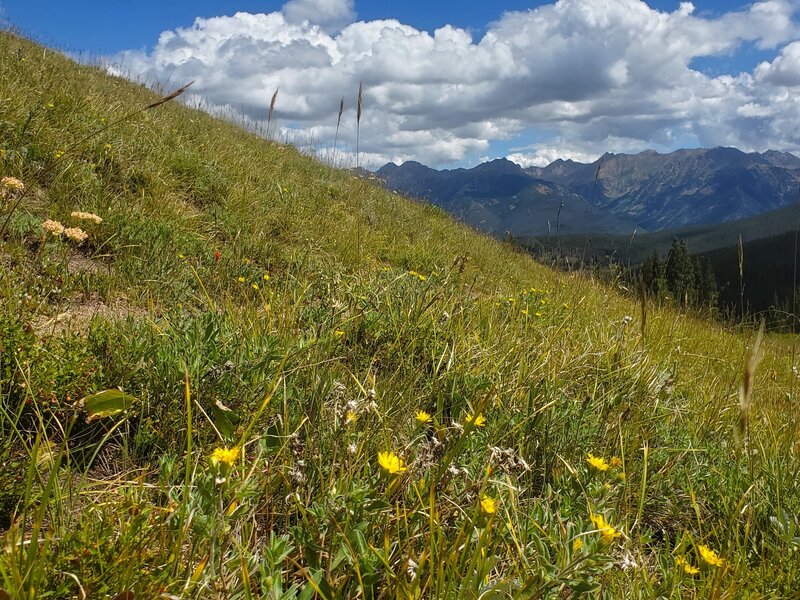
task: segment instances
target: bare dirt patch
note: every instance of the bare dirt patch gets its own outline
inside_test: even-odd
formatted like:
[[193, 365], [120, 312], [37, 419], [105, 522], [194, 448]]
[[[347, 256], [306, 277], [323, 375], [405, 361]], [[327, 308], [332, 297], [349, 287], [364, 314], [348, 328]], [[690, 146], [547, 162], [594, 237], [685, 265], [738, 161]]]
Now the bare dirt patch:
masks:
[[102, 262], [98, 260], [87, 257], [77, 253], [70, 256], [67, 263], [67, 270], [71, 273], [75, 274], [78, 273], [95, 274], [101, 271], [110, 269], [109, 267]]
[[81, 334], [86, 332], [92, 319], [98, 317], [109, 319], [123, 319], [129, 316], [142, 316], [147, 313], [143, 309], [132, 307], [124, 297], [117, 298], [113, 302], [107, 303], [95, 295], [91, 294], [79, 302], [69, 307], [64, 311], [51, 316], [39, 316], [31, 323], [34, 331], [38, 337], [47, 337], [69, 332]]

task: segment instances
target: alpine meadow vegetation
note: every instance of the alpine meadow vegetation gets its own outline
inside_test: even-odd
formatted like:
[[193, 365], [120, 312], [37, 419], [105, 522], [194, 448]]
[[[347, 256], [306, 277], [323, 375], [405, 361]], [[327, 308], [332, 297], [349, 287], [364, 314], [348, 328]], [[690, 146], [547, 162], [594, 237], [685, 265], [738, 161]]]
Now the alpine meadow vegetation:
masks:
[[413, 201], [184, 105], [181, 95], [159, 96], [146, 88], [83, 65], [8, 32], [0, 35], [0, 513], [0, 598], [172, 598], [269, 599], [354, 598], [742, 598], [795, 597], [800, 587], [800, 470], [795, 339], [751, 331], [733, 332], [674, 308], [643, 305], [589, 278], [551, 271], [514, 247], [469, 230], [434, 207]]

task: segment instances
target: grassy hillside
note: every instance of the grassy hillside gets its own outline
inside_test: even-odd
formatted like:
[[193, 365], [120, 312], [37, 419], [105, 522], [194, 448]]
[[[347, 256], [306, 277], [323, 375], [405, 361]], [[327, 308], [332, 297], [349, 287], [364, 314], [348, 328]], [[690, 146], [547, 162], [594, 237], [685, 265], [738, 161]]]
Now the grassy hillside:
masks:
[[0, 297], [0, 588], [11, 598], [563, 598], [589, 591], [604, 597], [789, 597], [800, 587], [798, 458], [793, 341], [769, 339], [752, 383], [752, 408], [740, 410], [738, 394], [751, 334], [738, 336], [674, 312], [640, 307], [594, 282], [551, 272], [520, 252], [454, 223], [440, 211], [399, 197], [173, 102], [135, 113], [158, 99], [152, 93], [8, 34], [0, 40], [0, 173], [3, 180]]

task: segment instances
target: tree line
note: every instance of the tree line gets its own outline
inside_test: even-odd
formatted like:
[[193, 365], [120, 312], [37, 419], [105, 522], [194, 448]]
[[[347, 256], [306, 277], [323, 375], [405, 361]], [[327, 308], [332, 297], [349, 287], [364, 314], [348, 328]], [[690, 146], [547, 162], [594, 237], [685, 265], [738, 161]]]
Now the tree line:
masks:
[[710, 259], [705, 255], [690, 256], [685, 240], [673, 239], [666, 261], [662, 261], [657, 251], [645, 259], [638, 273], [642, 284], [650, 297], [661, 299], [671, 299], [685, 307], [707, 310], [717, 308], [718, 292], [716, 279]]

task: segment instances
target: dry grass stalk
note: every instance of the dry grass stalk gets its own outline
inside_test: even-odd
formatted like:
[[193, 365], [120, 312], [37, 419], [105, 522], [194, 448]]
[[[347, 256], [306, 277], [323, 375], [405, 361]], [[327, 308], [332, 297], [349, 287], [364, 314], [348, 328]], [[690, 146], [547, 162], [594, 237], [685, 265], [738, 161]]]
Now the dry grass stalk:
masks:
[[359, 84], [358, 96], [357, 101], [357, 123], [356, 158], [356, 166], [358, 169], [359, 163], [359, 149], [360, 127], [360, 122], [362, 114], [363, 102], [363, 80]]
[[744, 287], [743, 262], [744, 251], [743, 248], [743, 241], [741, 235], [739, 235], [738, 242], [738, 266], [740, 282], [740, 308], [741, 320], [744, 321]]
[[750, 414], [752, 405], [752, 394], [756, 369], [761, 359], [762, 355], [761, 345], [765, 327], [764, 321], [762, 320], [754, 345], [748, 354], [745, 364], [744, 375], [740, 390], [739, 418], [735, 432], [735, 437], [737, 445], [740, 451], [745, 448], [749, 429]]
[[[358, 170], [359, 164], [359, 149], [360, 127], [360, 122], [362, 114], [363, 104], [363, 81], [360, 81], [359, 86], [357, 102], [357, 127], [356, 150], [356, 167]], [[356, 217], [357, 221], [357, 248], [359, 264], [361, 260], [361, 195], [359, 195], [357, 205], [357, 213]]]
[[271, 98], [268, 113], [267, 132], [267, 136], [269, 136], [271, 122], [279, 90], [277, 87]]
[[191, 81], [178, 89], [156, 101], [146, 106], [141, 110], [148, 110], [159, 106], [176, 98], [186, 92], [190, 86], [195, 82]]
[[344, 97], [342, 97], [340, 101], [339, 109], [336, 128], [333, 147], [332, 167], [335, 167], [335, 160], [338, 138], [338, 134], [344, 109]]
[[596, 189], [603, 164], [605, 155], [602, 155], [598, 163], [598, 165], [595, 176], [594, 183], [594, 189]]
[[647, 313], [647, 306], [648, 298], [647, 287], [641, 274], [639, 275], [639, 295], [641, 314], [641, 329], [642, 345], [646, 345], [646, 331], [648, 314]]

